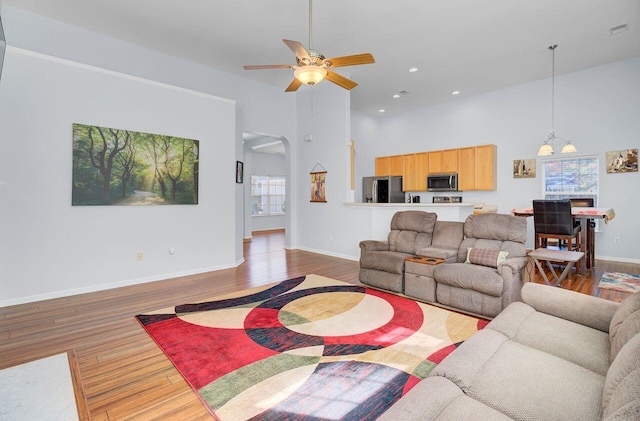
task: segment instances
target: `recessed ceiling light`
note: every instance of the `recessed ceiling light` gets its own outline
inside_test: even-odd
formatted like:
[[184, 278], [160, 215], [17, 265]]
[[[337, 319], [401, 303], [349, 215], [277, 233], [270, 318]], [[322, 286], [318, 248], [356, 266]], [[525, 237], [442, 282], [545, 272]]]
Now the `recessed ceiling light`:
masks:
[[400, 94], [395, 94], [391, 97], [395, 99], [400, 98]]
[[451, 92], [451, 95], [459, 95], [460, 93], [460, 91], [456, 91], [458, 90]]
[[379, 109], [379, 113], [384, 113], [387, 111], [384, 109]]
[[413, 67], [409, 69], [409, 72], [417, 72], [418, 70], [418, 68], [417, 67]]

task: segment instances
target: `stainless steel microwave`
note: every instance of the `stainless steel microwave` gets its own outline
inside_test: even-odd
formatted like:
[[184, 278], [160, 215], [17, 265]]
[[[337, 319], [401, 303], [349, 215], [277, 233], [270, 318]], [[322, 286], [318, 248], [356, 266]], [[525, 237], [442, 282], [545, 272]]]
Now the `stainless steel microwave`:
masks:
[[432, 192], [453, 191], [458, 191], [458, 174], [454, 173], [448, 174], [438, 174], [428, 175], [427, 180], [427, 190]]

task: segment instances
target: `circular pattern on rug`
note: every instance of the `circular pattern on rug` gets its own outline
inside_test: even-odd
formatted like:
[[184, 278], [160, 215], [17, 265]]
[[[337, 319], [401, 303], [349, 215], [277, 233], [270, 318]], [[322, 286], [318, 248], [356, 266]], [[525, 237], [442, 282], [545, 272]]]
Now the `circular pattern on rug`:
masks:
[[[415, 302], [387, 294], [367, 293], [364, 288], [356, 286], [328, 286], [295, 291], [264, 301], [247, 315], [244, 326], [248, 336], [258, 344], [275, 351], [284, 352], [307, 347], [318, 346], [325, 346], [324, 355], [339, 356], [357, 354], [391, 345], [411, 336], [419, 329], [422, 323], [422, 311]], [[321, 303], [325, 310], [317, 311], [315, 304]]]
[[[365, 294], [353, 292], [334, 292], [332, 293], [319, 293], [297, 299], [287, 304], [280, 310], [279, 317], [280, 322], [288, 329], [303, 334], [321, 336], [342, 336], [358, 334], [371, 331], [388, 323], [393, 316], [393, 308], [385, 299]], [[358, 320], [357, 324], [352, 322]]]

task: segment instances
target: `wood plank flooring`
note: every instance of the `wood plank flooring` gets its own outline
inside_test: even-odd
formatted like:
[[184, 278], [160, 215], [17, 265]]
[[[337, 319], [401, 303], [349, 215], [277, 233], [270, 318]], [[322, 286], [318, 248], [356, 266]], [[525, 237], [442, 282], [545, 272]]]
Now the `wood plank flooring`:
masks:
[[[284, 250], [284, 231], [254, 233], [253, 241], [244, 244], [245, 263], [236, 268], [98, 292], [8, 307], [0, 308], [0, 369], [71, 350], [75, 352], [91, 418], [95, 420], [148, 420], [152, 419], [179, 420], [214, 419], [168, 359], [134, 319], [135, 315], [181, 303], [198, 302], [219, 295], [313, 273], [348, 282], [358, 284], [358, 262], [296, 250]], [[613, 271], [640, 274], [640, 265], [598, 261], [596, 271], [585, 277], [573, 276], [571, 282], [565, 281], [562, 287], [620, 302], [628, 294], [612, 291], [599, 290], [596, 286], [603, 271]], [[543, 282], [531, 264], [527, 269], [527, 277], [533, 277], [533, 282]]]

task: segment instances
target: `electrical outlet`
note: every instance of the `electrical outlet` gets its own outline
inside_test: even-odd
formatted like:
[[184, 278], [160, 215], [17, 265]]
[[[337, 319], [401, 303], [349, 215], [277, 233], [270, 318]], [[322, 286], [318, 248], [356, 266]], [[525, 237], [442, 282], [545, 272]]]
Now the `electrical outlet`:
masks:
[[168, 253], [170, 257], [174, 255], [176, 251], [176, 249], [175, 248], [171, 246], [170, 248], [169, 246]]
[[329, 240], [332, 241], [333, 239], [333, 238], [332, 234], [329, 234]]
[[621, 240], [620, 236], [614, 236], [613, 239], [613, 244], [615, 245], [619, 245], [621, 244]]
[[138, 262], [139, 261], [143, 261], [143, 252], [138, 252], [136, 256]]

